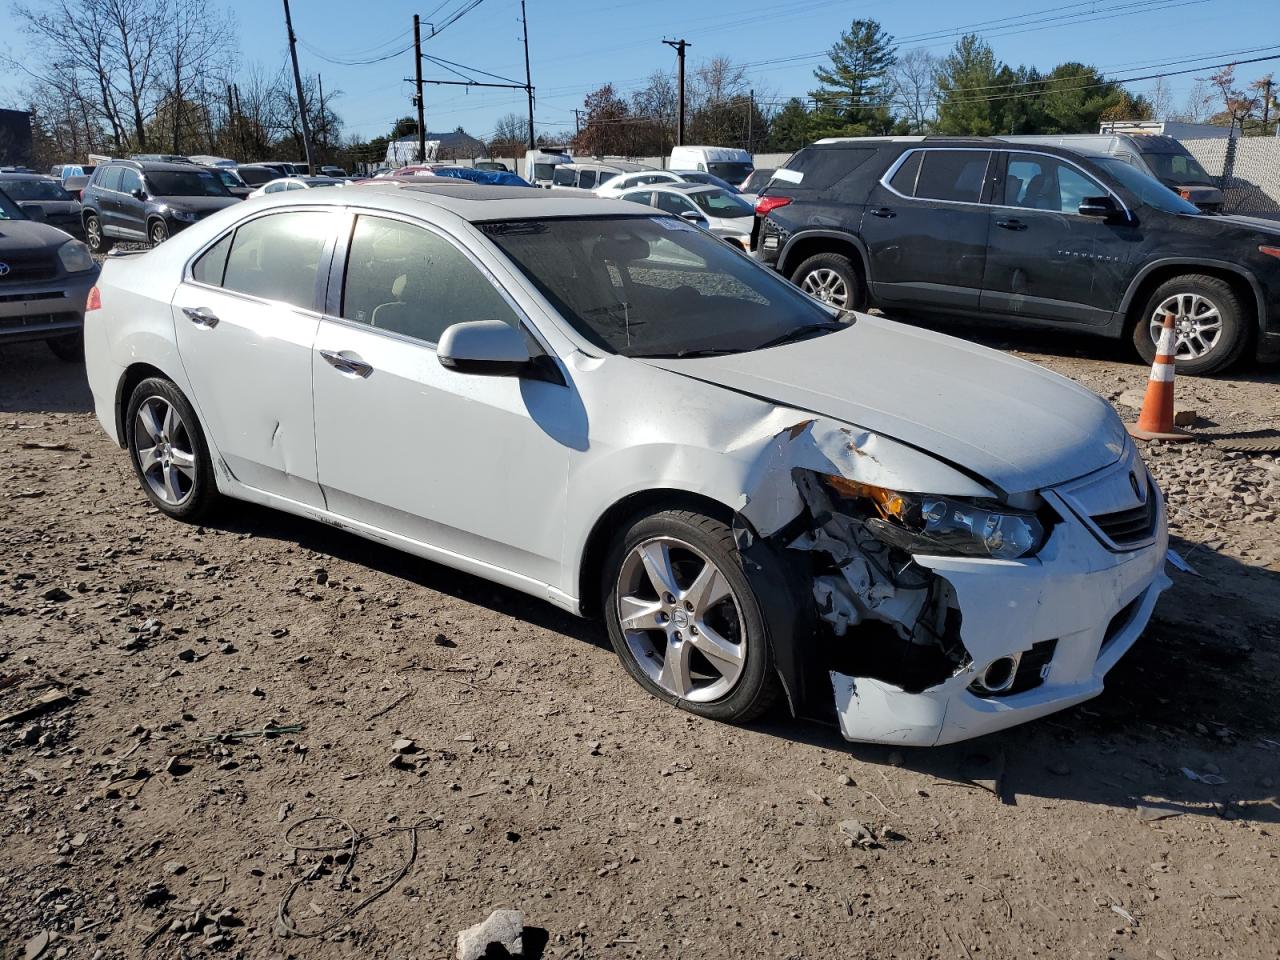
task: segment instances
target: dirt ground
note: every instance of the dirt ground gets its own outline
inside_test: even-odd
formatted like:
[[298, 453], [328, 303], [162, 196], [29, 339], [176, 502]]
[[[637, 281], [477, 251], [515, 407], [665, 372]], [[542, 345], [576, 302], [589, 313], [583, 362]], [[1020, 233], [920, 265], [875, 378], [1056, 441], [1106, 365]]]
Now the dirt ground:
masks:
[[[846, 744], [834, 730], [778, 716], [744, 730], [700, 720], [653, 701], [625, 676], [599, 629], [534, 600], [314, 524], [241, 505], [207, 528], [175, 524], [147, 505], [125, 458], [93, 421], [82, 368], [59, 363], [39, 344], [0, 350], [0, 716], [43, 696], [67, 698], [39, 717], [0, 728], [0, 957], [431, 958], [453, 956], [455, 933], [506, 905], [524, 911], [528, 955], [552, 958], [1274, 958], [1280, 955], [1280, 691], [1280, 461], [1203, 447], [1149, 449], [1149, 461], [1168, 494], [1176, 546], [1199, 574], [1177, 573], [1144, 638], [1113, 672], [1100, 699], [1018, 729], [945, 749], [903, 750]], [[965, 328], [966, 332], [1059, 370], [1118, 403], [1140, 396], [1148, 371], [1103, 342]], [[1178, 381], [1180, 405], [1195, 408], [1205, 432], [1280, 425], [1280, 369]], [[855, 818], [884, 842], [881, 847], [849, 845], [838, 824]], [[216, 738], [269, 725], [291, 728], [272, 737]]]

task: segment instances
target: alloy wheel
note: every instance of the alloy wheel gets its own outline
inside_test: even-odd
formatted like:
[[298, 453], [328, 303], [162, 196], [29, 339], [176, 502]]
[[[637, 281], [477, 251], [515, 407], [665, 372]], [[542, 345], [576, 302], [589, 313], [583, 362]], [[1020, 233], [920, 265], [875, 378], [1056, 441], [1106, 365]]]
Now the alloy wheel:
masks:
[[89, 217], [86, 224], [86, 228], [88, 244], [93, 250], [97, 250], [101, 245], [102, 240], [101, 227], [97, 217]]
[[805, 276], [801, 283], [801, 289], [820, 300], [833, 306], [843, 309], [849, 307], [849, 289], [843, 278], [834, 270], [824, 267], [813, 270]]
[[1176, 339], [1175, 359], [1197, 359], [1210, 353], [1217, 345], [1223, 333], [1223, 322], [1218, 306], [1212, 301], [1199, 293], [1178, 293], [1166, 298], [1157, 307], [1149, 321], [1149, 329], [1153, 342], [1158, 344], [1163, 327], [1165, 313], [1174, 313], [1174, 328]]
[[161, 245], [168, 237], [168, 230], [162, 221], [155, 221], [151, 228], [151, 241], [153, 245]]
[[138, 410], [135, 422], [134, 443], [140, 471], [151, 492], [164, 503], [174, 506], [181, 506], [191, 497], [195, 487], [197, 470], [194, 448], [189, 431], [177, 409], [163, 397], [154, 395], [145, 399]]
[[627, 646], [638, 666], [665, 692], [686, 701], [709, 702], [723, 698], [733, 690], [743, 672], [747, 653], [747, 640], [739, 601], [723, 572], [696, 547], [673, 537], [658, 537], [640, 543], [630, 551], [620, 567], [616, 611]]

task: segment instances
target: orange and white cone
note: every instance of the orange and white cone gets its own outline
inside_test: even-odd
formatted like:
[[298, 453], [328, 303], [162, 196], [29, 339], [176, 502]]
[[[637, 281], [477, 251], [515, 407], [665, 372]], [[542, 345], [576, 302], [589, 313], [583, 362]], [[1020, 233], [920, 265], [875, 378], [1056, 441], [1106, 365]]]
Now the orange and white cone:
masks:
[[1125, 424], [1129, 434], [1139, 440], [1186, 441], [1192, 439], [1193, 435], [1174, 426], [1174, 393], [1176, 338], [1173, 313], [1165, 312], [1163, 319], [1163, 326], [1138, 422]]

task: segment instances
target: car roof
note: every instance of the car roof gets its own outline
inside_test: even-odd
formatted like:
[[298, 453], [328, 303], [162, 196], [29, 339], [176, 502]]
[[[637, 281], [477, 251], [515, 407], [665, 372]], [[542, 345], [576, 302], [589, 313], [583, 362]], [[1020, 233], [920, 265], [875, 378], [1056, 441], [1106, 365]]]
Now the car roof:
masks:
[[630, 201], [599, 198], [588, 193], [572, 194], [521, 187], [493, 186], [449, 178], [405, 178], [398, 180], [385, 179], [352, 185], [341, 191], [321, 191], [328, 203], [352, 203], [354, 197], [386, 209], [410, 212], [420, 204], [431, 205], [448, 211], [470, 222], [526, 218], [625, 215], [654, 215], [653, 211], [645, 212]]
[[37, 180], [48, 181], [56, 183], [59, 182], [57, 178], [52, 176], [37, 173], [33, 173], [6, 171], [0, 171], [0, 179], [5, 180]]
[[668, 182], [650, 184], [639, 187], [635, 189], [649, 189], [667, 192], [686, 193], [697, 193], [723, 190], [718, 185], [698, 182]]
[[144, 172], [188, 172], [212, 169], [188, 162], [142, 161], [127, 159], [112, 159], [102, 166], [118, 165], [140, 170]]

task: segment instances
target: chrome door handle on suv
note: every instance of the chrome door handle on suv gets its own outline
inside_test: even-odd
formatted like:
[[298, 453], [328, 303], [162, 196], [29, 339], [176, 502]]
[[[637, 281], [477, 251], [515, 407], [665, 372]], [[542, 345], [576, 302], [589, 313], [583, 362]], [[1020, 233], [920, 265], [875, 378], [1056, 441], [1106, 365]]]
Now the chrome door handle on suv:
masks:
[[1024, 222], [1015, 218], [996, 219], [996, 226], [1006, 229], [1016, 231], [1026, 230], [1028, 225]]
[[345, 356], [338, 352], [327, 350], [320, 350], [320, 354], [326, 362], [342, 373], [351, 374], [366, 378], [374, 371], [372, 365], [363, 361]]
[[183, 312], [192, 323], [199, 327], [211, 329], [219, 323], [219, 319], [210, 309], [203, 307], [182, 307]]
[[871, 214], [876, 217], [888, 219], [896, 216], [895, 212], [891, 209], [886, 207], [880, 207], [870, 211]]

